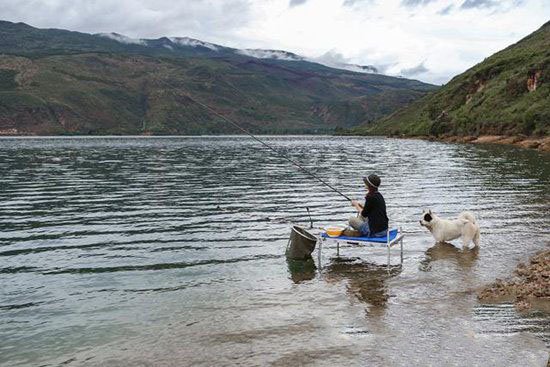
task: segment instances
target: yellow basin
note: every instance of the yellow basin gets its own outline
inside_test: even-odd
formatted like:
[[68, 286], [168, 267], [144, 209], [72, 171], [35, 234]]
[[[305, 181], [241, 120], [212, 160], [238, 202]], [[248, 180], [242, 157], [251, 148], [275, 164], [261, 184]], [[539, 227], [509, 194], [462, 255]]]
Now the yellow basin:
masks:
[[341, 235], [345, 228], [333, 226], [331, 227], [324, 228], [328, 236], [333, 237], [337, 237]]

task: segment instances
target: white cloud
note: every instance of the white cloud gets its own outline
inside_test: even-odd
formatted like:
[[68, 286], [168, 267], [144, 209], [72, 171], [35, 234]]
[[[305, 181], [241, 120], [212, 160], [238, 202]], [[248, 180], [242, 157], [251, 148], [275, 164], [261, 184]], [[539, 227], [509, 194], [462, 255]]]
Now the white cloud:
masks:
[[202, 40], [211, 40], [218, 44], [217, 40], [238, 39], [235, 33], [252, 19], [250, 0], [191, 0], [183, 1], [161, 0], [44, 0], [0, 0], [0, 19], [18, 22], [21, 21], [37, 27], [50, 28], [60, 28], [92, 33], [109, 33], [114, 32], [134, 38], [155, 38], [165, 36], [186, 36]]
[[290, 0], [289, 5], [291, 7], [292, 7], [296, 6], [301, 5], [307, 2], [307, 0]]
[[116, 33], [99, 33], [96, 35], [103, 37], [112, 39], [122, 43], [129, 44], [147, 45], [145, 41], [141, 39], [136, 39], [132, 38]]
[[205, 42], [187, 37], [170, 37], [169, 40], [174, 43], [180, 45], [185, 46], [198, 47], [202, 47], [207, 48], [214, 51], [218, 51], [219, 47], [218, 46], [211, 43]]
[[438, 1], [436, 0], [401, 0], [402, 5], [407, 6], [414, 6], [425, 5], [435, 1]]
[[287, 52], [279, 50], [252, 49], [243, 49], [236, 52], [246, 56], [263, 59], [272, 59], [292, 61], [296, 61], [303, 60], [303, 58], [297, 55]]
[[315, 59], [331, 53], [339, 55], [347, 64], [373, 65], [383, 72], [396, 75], [421, 64], [428, 70], [413, 77], [429, 82], [442, 83], [488, 56], [529, 34], [550, 19], [550, 1], [545, 0], [291, 0], [188, 0], [179, 2], [164, 0], [41, 0], [0, 0], [2, 11], [0, 17], [5, 20], [28, 23], [34, 26], [62, 28], [92, 33], [113, 32], [126, 35], [131, 39], [154, 38], [163, 36], [178, 37], [189, 37], [206, 42], [242, 49], [273, 49], [289, 51], [311, 59]]
[[461, 6], [462, 9], [481, 8], [488, 8], [500, 10], [506, 10], [510, 8], [519, 6], [523, 4], [524, 0], [468, 0], [464, 0]]
[[419, 75], [425, 74], [429, 72], [429, 69], [425, 67], [425, 62], [421, 62], [421, 63], [417, 65], [410, 68], [406, 68], [401, 70], [400, 74], [406, 77], [415, 77]]
[[361, 65], [353, 64], [348, 58], [344, 57], [341, 53], [331, 50], [318, 57], [309, 59], [311, 61], [319, 63], [330, 67], [348, 70], [351, 71], [363, 73], [378, 73], [379, 69], [372, 65]]

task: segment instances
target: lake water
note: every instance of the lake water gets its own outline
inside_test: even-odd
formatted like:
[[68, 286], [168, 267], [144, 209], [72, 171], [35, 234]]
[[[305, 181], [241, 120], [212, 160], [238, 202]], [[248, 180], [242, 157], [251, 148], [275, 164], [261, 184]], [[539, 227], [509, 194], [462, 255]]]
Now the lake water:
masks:
[[[351, 196], [363, 198], [362, 176], [374, 171], [380, 175], [392, 225], [401, 226], [406, 233], [403, 266], [385, 267], [385, 248], [343, 247], [338, 260], [334, 247], [324, 247], [321, 269], [314, 263], [287, 262], [284, 253], [292, 223], [308, 224], [306, 206], [310, 208], [315, 226], [343, 223], [354, 212], [347, 202], [247, 137], [109, 138], [0, 138], [0, 366], [248, 365], [471, 366], [545, 366], [550, 344], [550, 315], [537, 312], [518, 314], [511, 305], [479, 305], [473, 290], [499, 277], [508, 277], [519, 262], [550, 245], [550, 155], [502, 146], [455, 145], [409, 139], [309, 137], [265, 137], [271, 144]], [[435, 246], [433, 238], [418, 222], [423, 208], [430, 208], [444, 217], [456, 216], [462, 209], [474, 211], [482, 227], [481, 246], [478, 252], [463, 252], [451, 247]], [[396, 250], [391, 263], [400, 264]]]

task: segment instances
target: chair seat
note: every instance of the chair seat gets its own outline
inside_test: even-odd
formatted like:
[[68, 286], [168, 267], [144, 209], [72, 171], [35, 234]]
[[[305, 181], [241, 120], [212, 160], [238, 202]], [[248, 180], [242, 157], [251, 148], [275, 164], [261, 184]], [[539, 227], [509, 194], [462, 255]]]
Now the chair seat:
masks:
[[[324, 232], [321, 233], [321, 237], [334, 240], [348, 241], [363, 242], [369, 242], [380, 243], [387, 244], [388, 240], [387, 236], [379, 237], [354, 237], [344, 236], [332, 237]], [[391, 229], [389, 235], [389, 242], [393, 241], [398, 235], [398, 229]]]

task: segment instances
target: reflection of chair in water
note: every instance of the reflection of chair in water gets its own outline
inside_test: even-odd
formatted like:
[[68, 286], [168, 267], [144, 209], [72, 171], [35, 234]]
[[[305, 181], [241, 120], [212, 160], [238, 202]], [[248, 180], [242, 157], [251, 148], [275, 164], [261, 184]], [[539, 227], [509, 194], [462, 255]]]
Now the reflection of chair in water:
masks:
[[304, 281], [314, 279], [316, 274], [316, 267], [313, 259], [311, 257], [306, 260], [297, 260], [287, 259], [287, 263], [290, 276], [293, 282], [297, 284]]
[[338, 260], [331, 263], [324, 274], [324, 279], [330, 283], [344, 281], [348, 281], [347, 285], [348, 292], [360, 301], [369, 305], [368, 314], [381, 314], [385, 309], [389, 296], [386, 283], [388, 279], [400, 273], [402, 266], [396, 265], [390, 267], [363, 262], [358, 262], [354, 259], [339, 258]]
[[430, 271], [433, 262], [440, 260], [455, 260], [459, 266], [465, 269], [469, 269], [474, 265], [479, 253], [479, 246], [469, 250], [462, 250], [449, 243], [437, 243], [426, 251], [426, 257], [420, 263], [420, 270], [425, 271]]

